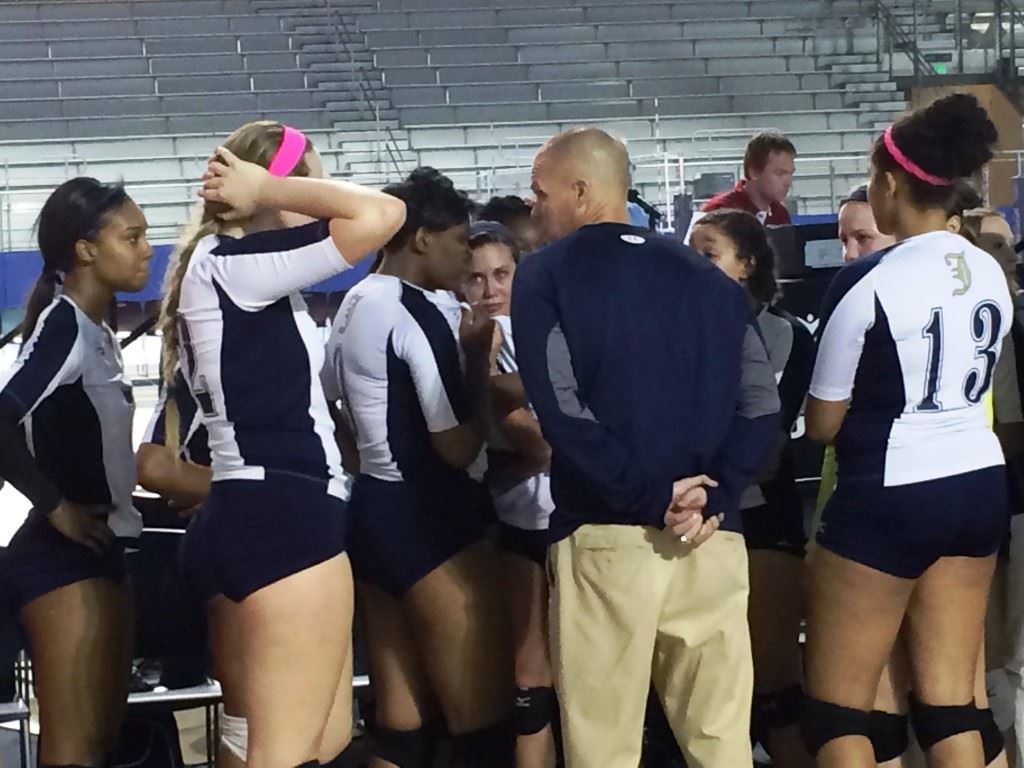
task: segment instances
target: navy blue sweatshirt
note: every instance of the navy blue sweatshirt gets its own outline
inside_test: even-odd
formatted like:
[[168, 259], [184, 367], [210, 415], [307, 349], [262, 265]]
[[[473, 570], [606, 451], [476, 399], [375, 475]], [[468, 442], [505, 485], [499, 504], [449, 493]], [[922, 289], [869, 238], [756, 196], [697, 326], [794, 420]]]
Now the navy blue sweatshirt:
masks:
[[710, 490], [706, 516], [724, 513], [723, 530], [741, 531], [738, 499], [765, 463], [780, 430], [779, 399], [774, 376], [745, 291], [708, 260], [683, 244], [622, 223], [604, 223], [587, 226], [529, 256], [517, 270], [512, 297], [512, 323], [522, 381], [552, 451], [551, 485], [556, 508], [551, 523], [551, 541], [563, 539], [585, 523], [663, 526], [675, 479], [706, 473], [721, 484]]

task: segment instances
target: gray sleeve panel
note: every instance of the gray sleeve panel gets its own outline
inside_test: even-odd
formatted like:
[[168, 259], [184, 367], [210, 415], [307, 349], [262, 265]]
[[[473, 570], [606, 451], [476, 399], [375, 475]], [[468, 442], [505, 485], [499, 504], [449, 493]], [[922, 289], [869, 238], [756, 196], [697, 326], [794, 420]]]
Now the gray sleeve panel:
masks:
[[744, 418], [752, 419], [778, 413], [781, 407], [774, 373], [764, 343], [753, 326], [748, 324], [744, 338], [740, 394], [739, 412]]

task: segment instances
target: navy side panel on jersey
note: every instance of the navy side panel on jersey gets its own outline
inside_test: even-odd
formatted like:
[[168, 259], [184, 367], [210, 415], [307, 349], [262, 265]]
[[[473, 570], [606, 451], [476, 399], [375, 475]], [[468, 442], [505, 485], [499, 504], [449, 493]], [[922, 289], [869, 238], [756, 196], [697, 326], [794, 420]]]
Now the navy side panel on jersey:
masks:
[[[179, 417], [179, 438], [180, 458], [205, 466], [210, 465], [210, 454], [207, 433], [198, 404], [192, 396], [179, 366], [175, 374], [172, 390]], [[161, 383], [157, 404], [143, 437], [143, 442], [166, 446], [166, 417], [168, 401], [168, 389]]]
[[317, 221], [300, 227], [257, 233], [240, 238], [213, 235], [199, 243], [182, 283], [181, 316], [181, 362], [190, 391], [200, 407], [208, 431], [215, 481], [233, 479], [263, 479], [266, 471], [288, 472], [328, 481], [331, 494], [344, 498], [344, 474], [319, 376], [324, 360], [322, 337], [309, 314], [299, 291], [349, 267], [333, 242], [328, 221]]
[[[228, 353], [222, 355], [221, 378], [225, 394], [227, 420], [235, 425], [235, 438], [241, 455], [247, 464], [273, 467], [312, 476], [323, 475], [328, 461], [310, 415], [310, 394], [312, 382], [307, 354], [301, 335], [294, 321], [289, 298], [283, 298], [259, 312], [246, 312], [235, 304], [220, 285], [216, 285], [223, 319], [223, 344]], [[288, 429], [288, 453], [281, 454], [282, 429]]]
[[[759, 318], [759, 323], [778, 382], [783, 430], [790, 430], [801, 412], [810, 383], [814, 362], [815, 347], [812, 335], [805, 325], [784, 310], [774, 306], [768, 306]], [[777, 356], [773, 336], [769, 331], [765, 321], [773, 321], [783, 336], [782, 354]]]
[[[414, 379], [415, 361], [408, 344], [395, 351], [396, 332], [392, 331], [387, 348], [388, 396], [387, 405], [387, 423], [388, 445], [403, 479], [427, 483], [443, 482], [443, 478], [456, 479], [465, 475], [445, 463], [433, 447], [421, 399]], [[444, 408], [451, 411], [457, 423], [463, 423], [472, 418], [464, 386], [458, 346], [449, 323], [422, 291], [403, 285], [400, 300], [402, 306], [425, 340], [440, 384], [438, 395], [444, 402]], [[398, 339], [402, 338], [402, 330], [398, 329]]]

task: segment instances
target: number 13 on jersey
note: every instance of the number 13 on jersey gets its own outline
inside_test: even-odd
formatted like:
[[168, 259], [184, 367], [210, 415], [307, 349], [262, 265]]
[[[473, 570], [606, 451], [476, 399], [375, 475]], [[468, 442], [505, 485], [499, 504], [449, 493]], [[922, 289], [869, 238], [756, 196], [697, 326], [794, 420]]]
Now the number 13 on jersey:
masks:
[[[1002, 314], [999, 305], [992, 300], [980, 302], [973, 310], [969, 322], [969, 332], [974, 344], [974, 359], [980, 363], [970, 368], [965, 375], [961, 391], [966, 404], [973, 405], [980, 403], [985, 393], [990, 388], [997, 357], [997, 350], [1002, 322]], [[932, 308], [929, 320], [922, 330], [922, 337], [928, 340], [929, 348], [923, 397], [915, 409], [920, 412], [941, 411], [944, 406], [939, 396], [943, 375], [943, 357], [946, 345], [944, 313], [942, 307]], [[956, 408], [960, 404], [946, 403], [944, 407]]]

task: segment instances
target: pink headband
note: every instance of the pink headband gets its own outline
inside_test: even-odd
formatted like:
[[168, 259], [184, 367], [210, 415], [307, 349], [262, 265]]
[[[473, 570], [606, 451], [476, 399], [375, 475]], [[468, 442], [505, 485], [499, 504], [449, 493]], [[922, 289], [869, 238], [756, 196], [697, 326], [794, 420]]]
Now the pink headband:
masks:
[[953, 184], [953, 180], [940, 177], [927, 172], [905, 155], [896, 144], [893, 135], [893, 126], [888, 126], [883, 135], [883, 141], [886, 148], [893, 159], [903, 170], [920, 180], [934, 186], [949, 186]]
[[306, 152], [308, 144], [306, 136], [300, 131], [288, 126], [284, 126], [282, 141], [273, 158], [268, 169], [269, 173], [276, 177], [286, 177], [294, 170]]

